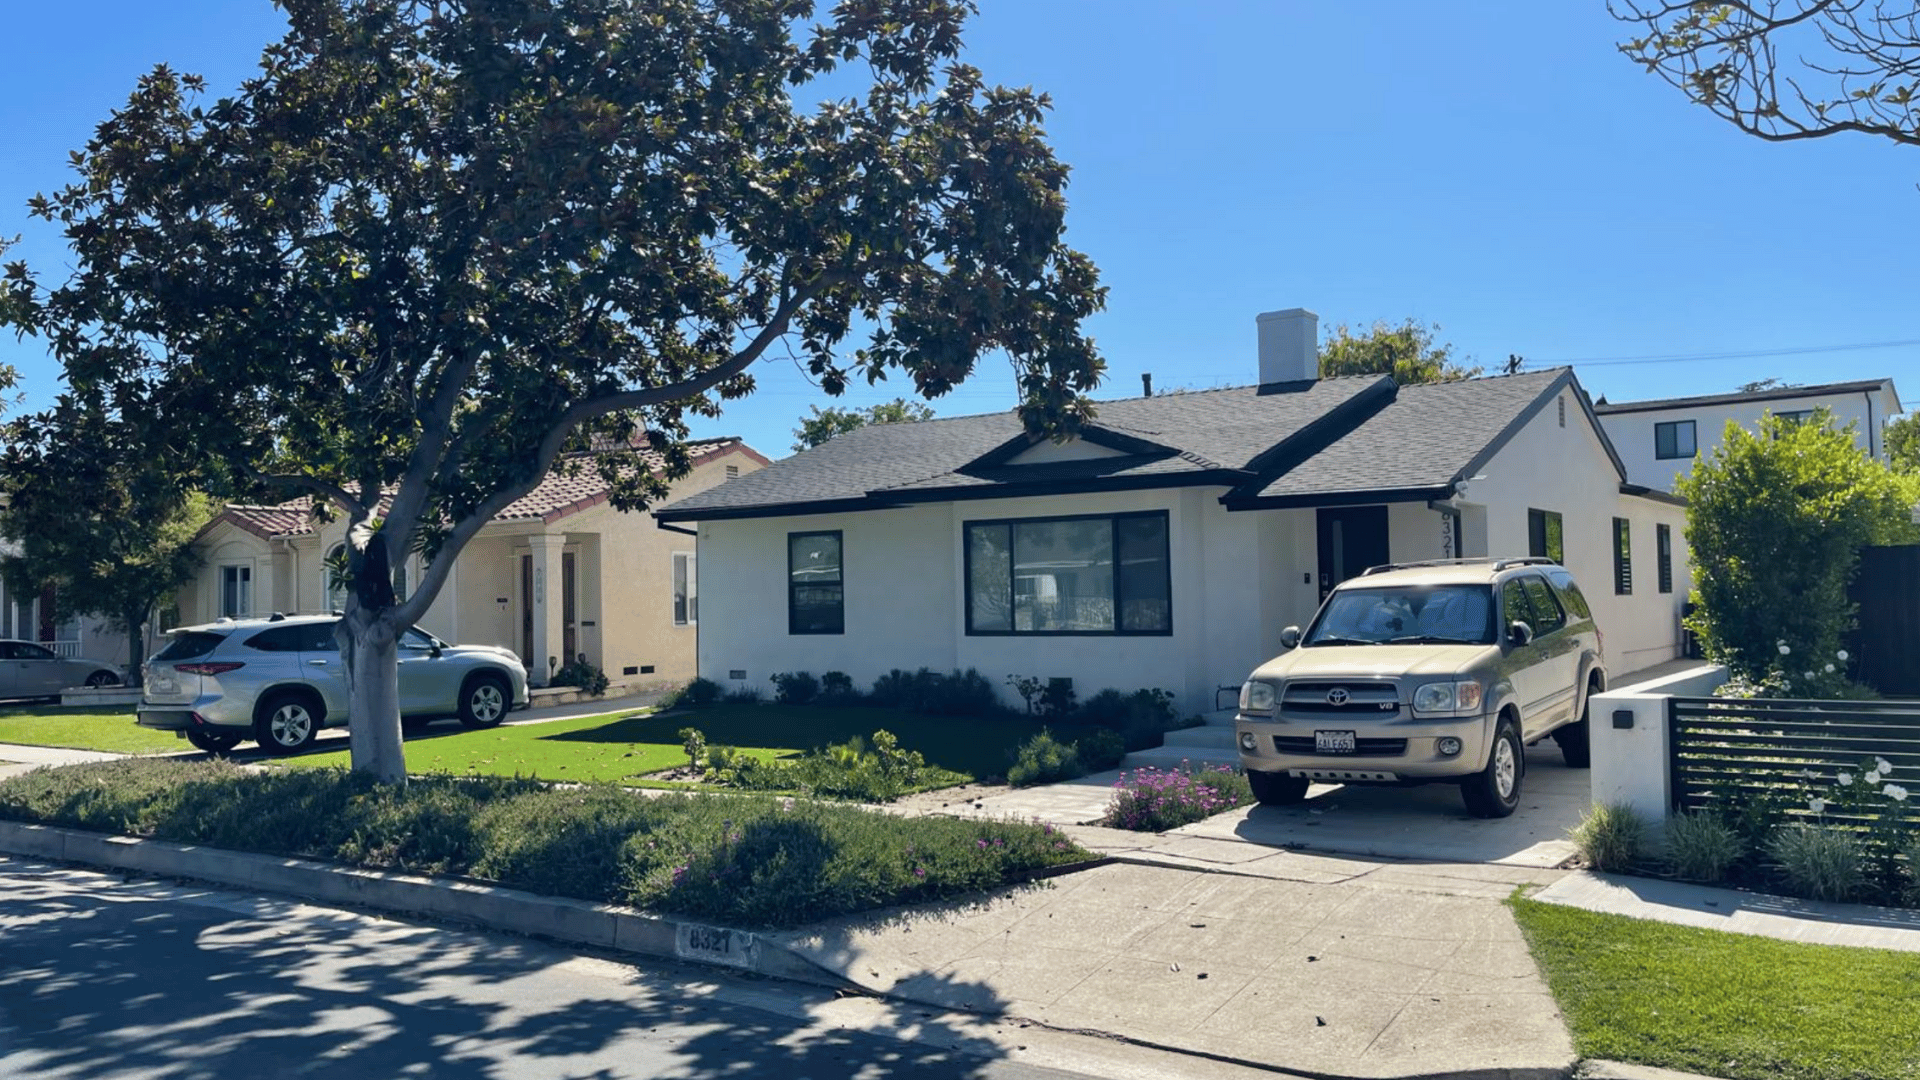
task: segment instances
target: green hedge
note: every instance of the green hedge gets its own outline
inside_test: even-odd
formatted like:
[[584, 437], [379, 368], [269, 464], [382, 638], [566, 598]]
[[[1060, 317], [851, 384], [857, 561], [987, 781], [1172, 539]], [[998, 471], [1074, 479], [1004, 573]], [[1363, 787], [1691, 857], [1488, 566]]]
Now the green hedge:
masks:
[[333, 770], [248, 771], [226, 762], [135, 759], [33, 772], [0, 782], [0, 817], [276, 855], [314, 857], [374, 868], [468, 876], [538, 893], [615, 903], [749, 927], [789, 927], [843, 914], [973, 893], [1090, 856], [1049, 826], [939, 818], [911, 818], [809, 801], [768, 797], [676, 793], [649, 797], [604, 784], [553, 789], [526, 779], [428, 777], [396, 789]]

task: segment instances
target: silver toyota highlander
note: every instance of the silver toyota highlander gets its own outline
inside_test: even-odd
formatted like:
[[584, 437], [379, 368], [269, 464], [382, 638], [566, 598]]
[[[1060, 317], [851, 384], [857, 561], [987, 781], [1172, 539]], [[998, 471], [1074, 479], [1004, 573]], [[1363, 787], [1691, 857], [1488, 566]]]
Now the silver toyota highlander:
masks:
[[[334, 635], [339, 616], [275, 616], [267, 618], [227, 619], [171, 631], [171, 641], [147, 663], [143, 694], [136, 718], [139, 725], [176, 732], [201, 750], [222, 754], [249, 737], [270, 753], [292, 753], [310, 745], [320, 728], [347, 725], [349, 697], [341, 654]], [[399, 693], [403, 722], [412, 731], [437, 717], [456, 716], [469, 728], [496, 726], [510, 710], [529, 704], [527, 673], [515, 653], [497, 647], [447, 644], [413, 627], [399, 641]]]

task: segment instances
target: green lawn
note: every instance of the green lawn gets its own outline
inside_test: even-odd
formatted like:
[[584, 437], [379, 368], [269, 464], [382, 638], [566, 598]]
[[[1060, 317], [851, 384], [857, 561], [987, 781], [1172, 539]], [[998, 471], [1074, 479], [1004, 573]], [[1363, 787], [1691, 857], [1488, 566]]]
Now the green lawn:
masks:
[[[147, 753], [191, 750], [190, 745], [170, 733], [140, 727], [135, 724], [133, 706], [126, 706], [122, 711], [103, 711], [83, 707], [63, 708], [57, 706], [38, 705], [0, 708], [0, 742], [124, 753]], [[0, 761], [5, 759], [4, 750], [0, 750]]]
[[[883, 729], [893, 732], [904, 748], [921, 751], [929, 765], [976, 777], [1005, 774], [1009, 750], [1041, 727], [1037, 722], [1003, 719], [935, 718], [886, 709], [748, 705], [717, 705], [708, 709], [662, 715], [643, 712], [606, 715], [469, 732], [450, 722], [436, 723], [425, 735], [409, 738], [406, 750], [408, 771], [473, 775], [534, 776], [551, 780], [594, 780], [628, 782], [687, 762], [677, 732], [690, 725], [704, 731], [709, 745], [739, 748], [762, 760], [793, 754]], [[287, 759], [286, 763], [303, 767], [347, 767], [345, 749]]]
[[1920, 1077], [1920, 954], [1805, 944], [1665, 924], [1516, 899], [1512, 906], [1573, 1033], [1577, 1052], [1583, 1057], [1651, 1065], [1739, 1080], [1913, 1080]]

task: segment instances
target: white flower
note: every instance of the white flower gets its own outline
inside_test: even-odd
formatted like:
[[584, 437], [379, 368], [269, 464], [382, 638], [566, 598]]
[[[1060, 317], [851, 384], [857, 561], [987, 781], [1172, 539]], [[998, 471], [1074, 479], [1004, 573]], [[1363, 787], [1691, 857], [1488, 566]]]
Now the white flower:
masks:
[[1804, 769], [1801, 775], [1803, 779], [1810, 780], [1816, 779], [1817, 777], [1814, 771], [1810, 769]]
[[1814, 797], [1809, 799], [1808, 805], [1813, 813], [1818, 814], [1823, 814], [1828, 805], [1827, 800], [1818, 797]]
[[1834, 663], [1827, 663], [1824, 667], [1825, 672], [1832, 673], [1836, 670]]
[[1782, 642], [1777, 645], [1780, 655], [1791, 655], [1791, 650], [1789, 646], [1783, 642]]
[[1870, 770], [1865, 775], [1864, 780], [1866, 785], [1870, 787], [1880, 783], [1882, 778], [1882, 774], [1876, 770]]
[[1849, 659], [1849, 653], [1843, 649], [1836, 652], [1836, 658], [1843, 662]]
[[1892, 766], [1885, 758], [1876, 756], [1875, 761], [1877, 771], [1883, 774], [1890, 774], [1892, 771]]
[[1854, 777], [1851, 772], [1839, 772], [1836, 776], [1836, 782], [1841, 786], [1847, 786], [1853, 783]]
[[1905, 801], [1909, 793], [1907, 789], [1899, 785], [1891, 784], [1887, 784], [1883, 789], [1882, 793], [1886, 796], [1896, 801]]
[[1804, 673], [1806, 679], [1811, 680], [1815, 677], [1815, 671], [1809, 670]]

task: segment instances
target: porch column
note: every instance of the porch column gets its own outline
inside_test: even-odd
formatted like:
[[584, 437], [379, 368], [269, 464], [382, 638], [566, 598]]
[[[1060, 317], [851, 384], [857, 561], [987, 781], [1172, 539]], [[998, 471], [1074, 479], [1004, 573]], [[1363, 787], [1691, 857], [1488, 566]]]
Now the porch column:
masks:
[[[529, 678], [533, 685], [546, 686], [555, 667], [565, 664], [566, 658], [560, 656], [563, 641], [562, 562], [563, 534], [539, 534], [528, 537], [533, 559], [532, 641], [533, 655], [528, 658]], [[549, 658], [557, 660], [559, 664], [549, 664]]]

